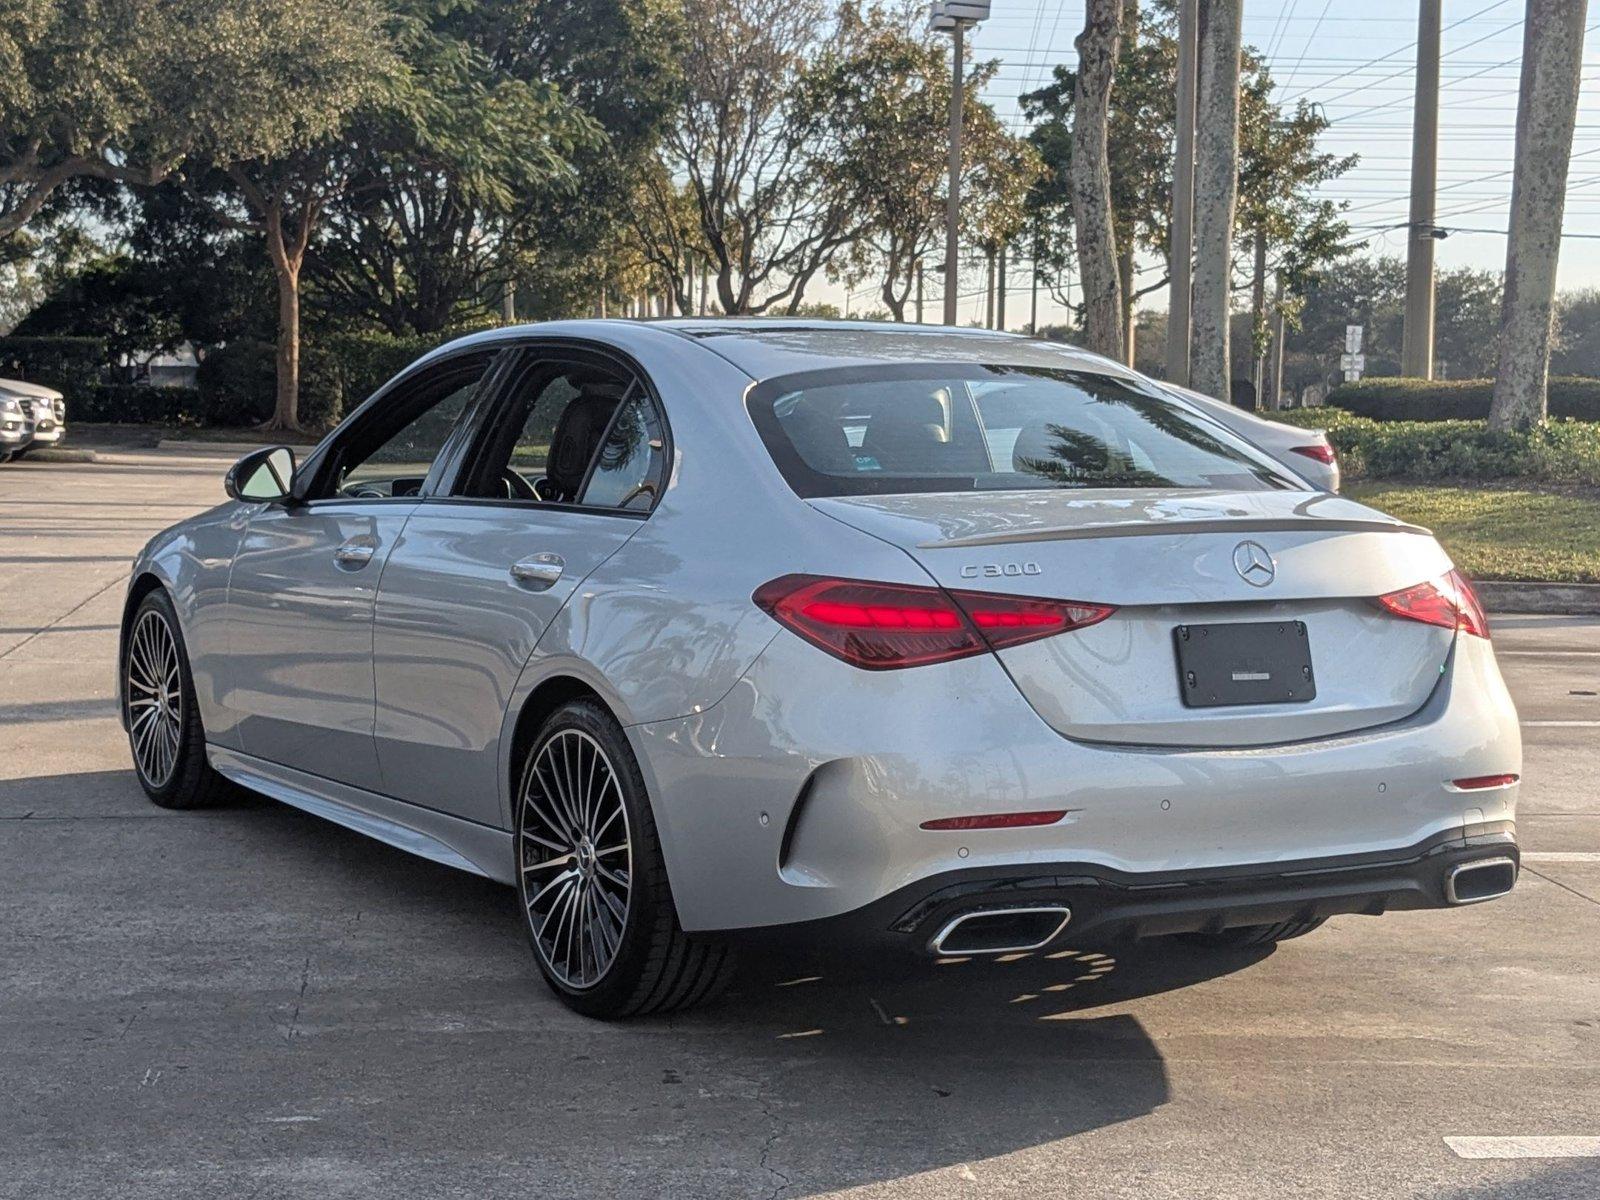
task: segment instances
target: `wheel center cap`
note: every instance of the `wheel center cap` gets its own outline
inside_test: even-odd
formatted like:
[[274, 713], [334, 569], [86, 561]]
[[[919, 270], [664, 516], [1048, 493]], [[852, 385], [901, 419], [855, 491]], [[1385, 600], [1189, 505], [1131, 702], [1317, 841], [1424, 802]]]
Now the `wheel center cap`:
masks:
[[585, 836], [579, 843], [575, 852], [575, 859], [580, 872], [585, 878], [590, 878], [594, 874], [596, 863], [596, 856], [594, 848], [589, 839]]

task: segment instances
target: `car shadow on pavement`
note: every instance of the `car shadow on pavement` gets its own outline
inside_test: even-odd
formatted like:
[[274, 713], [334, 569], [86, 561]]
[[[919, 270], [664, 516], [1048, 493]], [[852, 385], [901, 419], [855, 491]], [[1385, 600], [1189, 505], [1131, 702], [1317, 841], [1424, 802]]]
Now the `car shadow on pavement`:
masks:
[[[562, 1156], [536, 1160], [552, 1196], [580, 1177], [630, 1181], [638, 1194], [801, 1196], [929, 1174], [933, 1191], [954, 1188], [1007, 1155], [1145, 1117], [1172, 1099], [1165, 1057], [1131, 1007], [1144, 998], [1249, 967], [1266, 952], [1207, 952], [1178, 942], [1063, 948], [1001, 961], [874, 957], [752, 946], [740, 979], [721, 1002], [689, 1013], [604, 1025], [565, 1012], [538, 979], [509, 889], [413, 857], [289, 807], [252, 795], [203, 814], [151, 809], [126, 771], [11, 781], [7, 807], [59, 822], [15, 843], [17, 887], [86, 895], [82, 850], [106, 835], [61, 819], [114, 820], [117, 853], [94, 869], [94, 887], [115, 900], [113, 938], [125, 973], [105, 979], [68, 948], [65, 966], [39, 960], [35, 1019], [43, 1029], [68, 1002], [87, 1025], [114, 1027], [134, 994], [144, 1015], [132, 1036], [99, 1042], [80, 1086], [94, 1086], [128, 1054], [142, 1063], [179, 1056], [219, 1083], [191, 1108], [162, 1110], [159, 1131], [177, 1127], [225, 1157], [263, 1110], [319, 1112], [295, 1153], [339, 1154], [353, 1135], [399, 1145], [455, 1185], [474, 1180], [485, 1163], [532, 1165], [524, 1107], [535, 1109]], [[64, 936], [84, 914], [62, 903], [38, 914], [28, 936]], [[157, 1117], [117, 1101], [97, 1118], [130, 1137]], [[363, 1081], [360, 1111], [344, 1108], [351, 1080]], [[236, 1020], [243, 1008], [271, 1011], [272, 1023]], [[85, 995], [70, 990], [73, 977], [97, 981]], [[391, 1064], [380, 1076], [367, 1068], [373, 1054]], [[241, 973], [226, 985], [214, 978], [219, 969]], [[664, 1177], [661, 1146], [676, 1146]]]

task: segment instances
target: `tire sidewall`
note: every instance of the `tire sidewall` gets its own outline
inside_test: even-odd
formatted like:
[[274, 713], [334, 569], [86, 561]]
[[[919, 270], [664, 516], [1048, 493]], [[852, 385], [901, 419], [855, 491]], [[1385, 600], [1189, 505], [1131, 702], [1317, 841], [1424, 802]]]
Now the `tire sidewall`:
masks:
[[[655, 911], [655, 882], [664, 872], [655, 838], [654, 823], [642, 774], [621, 727], [593, 702], [575, 700], [560, 707], [542, 725], [519, 769], [514, 800], [513, 831], [516, 849], [516, 886], [521, 920], [538, 968], [548, 984], [574, 1009], [598, 1016], [613, 1011], [625, 1002], [636, 987], [651, 954], [651, 934], [661, 914]], [[622, 796], [629, 825], [633, 873], [630, 879], [629, 907], [619, 949], [605, 975], [597, 983], [581, 989], [569, 986], [550, 969], [538, 944], [528, 906], [525, 875], [520, 866], [524, 812], [522, 798], [529, 771], [546, 742], [564, 730], [577, 730], [595, 739], [609, 759]]]

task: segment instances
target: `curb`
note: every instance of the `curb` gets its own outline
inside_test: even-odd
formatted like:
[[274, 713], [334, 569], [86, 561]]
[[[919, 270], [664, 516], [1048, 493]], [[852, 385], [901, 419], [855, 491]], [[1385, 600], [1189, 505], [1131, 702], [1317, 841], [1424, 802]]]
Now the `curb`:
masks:
[[97, 453], [93, 450], [80, 448], [64, 449], [39, 448], [28, 452], [23, 462], [56, 463], [81, 463], [97, 461]]
[[179, 439], [163, 439], [156, 443], [156, 449], [167, 451], [212, 452], [221, 455], [242, 455], [277, 443], [264, 440], [260, 442], [214, 442], [201, 440]]
[[1600, 584], [1570, 583], [1546, 583], [1482, 580], [1473, 580], [1474, 588], [1490, 613], [1521, 613], [1555, 615], [1600, 615]]

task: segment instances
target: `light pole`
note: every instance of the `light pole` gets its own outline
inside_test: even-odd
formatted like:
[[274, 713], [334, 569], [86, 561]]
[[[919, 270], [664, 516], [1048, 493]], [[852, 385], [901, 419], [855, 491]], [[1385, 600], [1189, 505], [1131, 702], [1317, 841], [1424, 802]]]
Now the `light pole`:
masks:
[[930, 6], [929, 25], [931, 30], [951, 33], [953, 40], [953, 82], [950, 105], [949, 156], [949, 184], [946, 209], [946, 250], [943, 317], [945, 325], [956, 325], [958, 318], [959, 270], [958, 249], [962, 106], [964, 93], [963, 78], [964, 30], [990, 16], [990, 0], [934, 0]]

